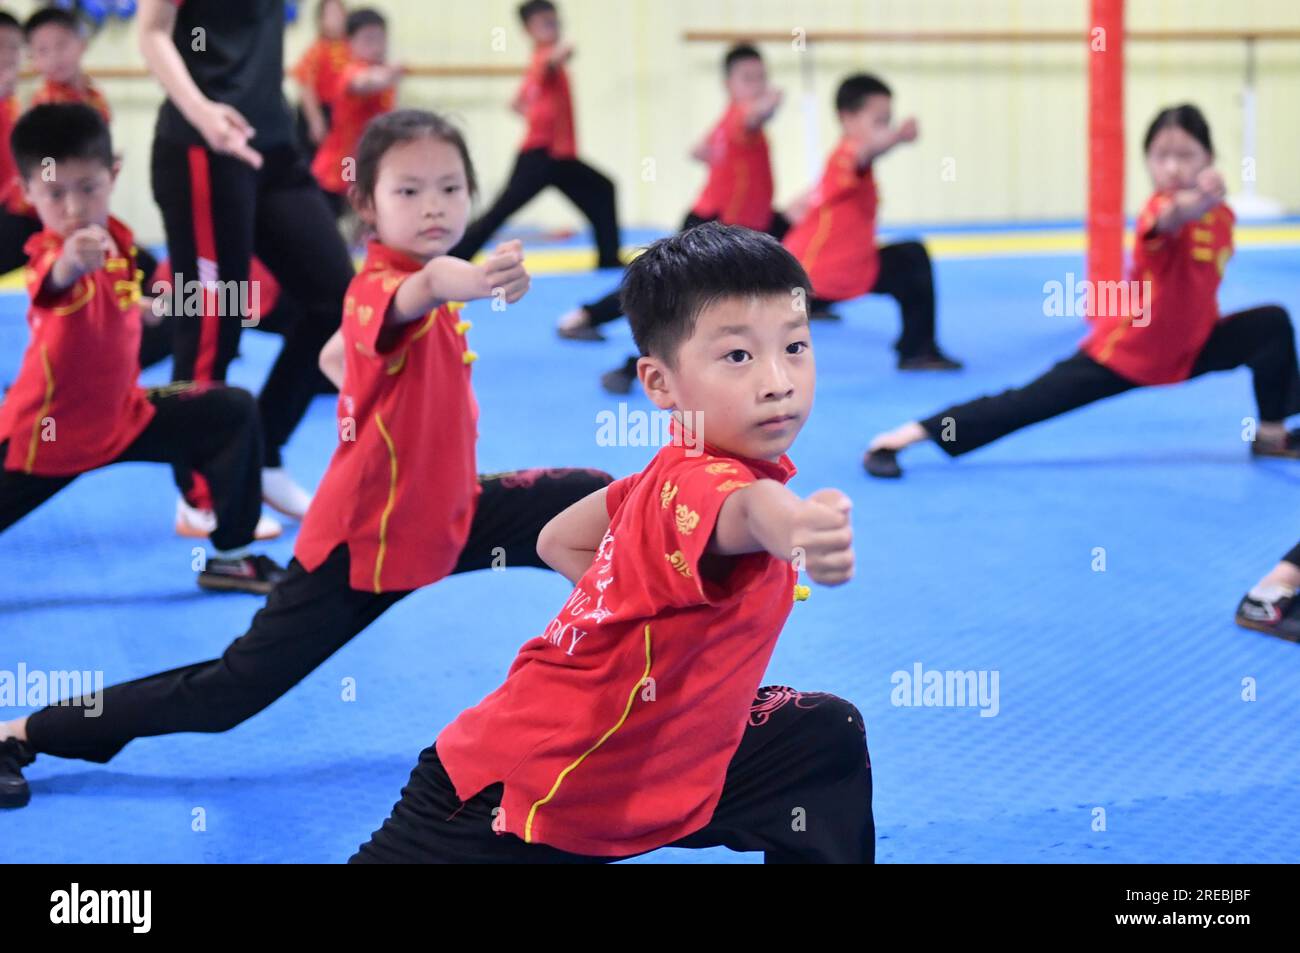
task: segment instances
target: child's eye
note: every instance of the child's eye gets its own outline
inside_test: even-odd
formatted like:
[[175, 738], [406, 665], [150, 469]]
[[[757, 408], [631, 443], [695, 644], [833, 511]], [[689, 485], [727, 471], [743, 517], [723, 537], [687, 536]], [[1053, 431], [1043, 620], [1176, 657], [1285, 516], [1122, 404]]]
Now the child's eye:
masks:
[[807, 341], [796, 341], [788, 345], [786, 351], [790, 354], [795, 355], [803, 353], [808, 349], [809, 345]]
[[398, 189], [398, 194], [403, 196], [408, 197], [412, 196], [416, 194], [416, 189], [408, 187], [403, 187]]
[[444, 188], [444, 192], [448, 194], [454, 193], [458, 192], [462, 190], [462, 186], [458, 185], [450, 185]]
[[750, 356], [748, 352], [742, 349], [735, 349], [728, 352], [724, 355], [724, 360], [734, 364], [738, 364], [743, 363], [748, 360]]

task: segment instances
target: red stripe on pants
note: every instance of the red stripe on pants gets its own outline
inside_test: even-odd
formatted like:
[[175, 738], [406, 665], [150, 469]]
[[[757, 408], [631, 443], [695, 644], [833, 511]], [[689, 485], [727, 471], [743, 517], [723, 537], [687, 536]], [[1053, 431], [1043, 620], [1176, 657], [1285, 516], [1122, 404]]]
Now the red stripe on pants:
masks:
[[[191, 146], [188, 151], [191, 185], [192, 214], [197, 259], [200, 264], [198, 279], [204, 281], [201, 263], [205, 258], [216, 267], [218, 261], [213, 221], [210, 170], [207, 150], [201, 146]], [[215, 293], [205, 286], [203, 297], [203, 311], [198, 346], [193, 373], [194, 381], [212, 381], [219, 343], [219, 317], [215, 312]]]

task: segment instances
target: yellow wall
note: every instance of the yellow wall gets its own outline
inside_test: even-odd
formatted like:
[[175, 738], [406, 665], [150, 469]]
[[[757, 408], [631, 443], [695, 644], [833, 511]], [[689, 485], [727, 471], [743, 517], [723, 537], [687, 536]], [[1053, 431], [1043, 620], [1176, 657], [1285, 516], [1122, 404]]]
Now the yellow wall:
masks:
[[[806, 161], [800, 57], [812, 56], [821, 153], [835, 140], [835, 121], [829, 104], [838, 78], [859, 68], [877, 72], [894, 87], [896, 114], [918, 116], [922, 139], [885, 159], [879, 169], [885, 223], [1080, 218], [1085, 202], [1086, 67], [1084, 51], [1052, 45], [837, 44], [796, 53], [787, 42], [763, 45], [774, 81], [786, 89], [787, 101], [769, 128], [780, 203], [814, 180], [821, 164]], [[684, 29], [876, 29], [1083, 30], [1087, 0], [569, 0], [560, 6], [578, 53], [571, 65], [581, 153], [617, 181], [624, 223], [675, 227], [703, 182], [703, 170], [686, 152], [724, 108], [718, 67], [723, 45], [682, 43]], [[1208, 113], [1231, 192], [1240, 187], [1242, 44], [1134, 44], [1129, 45], [1127, 80], [1127, 206], [1131, 214], [1148, 190], [1138, 145], [1147, 122], [1160, 105], [1193, 100]], [[528, 51], [511, 1], [375, 0], [391, 19], [393, 60], [410, 63], [523, 63]], [[408, 80], [399, 93], [402, 104], [445, 109], [466, 127], [488, 200], [508, 173], [523, 126], [506, 107], [515, 79]], [[1260, 49], [1258, 182], [1260, 192], [1300, 210], [1300, 120], [1300, 42], [1262, 44]], [[104, 82], [116, 114], [114, 133], [127, 162], [115, 207], [149, 241], [162, 235], [148, 187], [148, 153], [158, 93], [151, 81]], [[1141, 29], [1300, 28], [1300, 5], [1290, 0], [1128, 0], [1128, 26]], [[92, 40], [89, 65], [138, 64], [131, 27], [113, 23]], [[550, 226], [577, 225], [581, 220], [560, 196], [547, 194], [523, 212], [520, 222]], [[305, 19], [287, 30], [286, 61], [291, 63], [310, 40], [311, 24]], [[23, 14], [36, 4], [15, 2], [9, 8]]]

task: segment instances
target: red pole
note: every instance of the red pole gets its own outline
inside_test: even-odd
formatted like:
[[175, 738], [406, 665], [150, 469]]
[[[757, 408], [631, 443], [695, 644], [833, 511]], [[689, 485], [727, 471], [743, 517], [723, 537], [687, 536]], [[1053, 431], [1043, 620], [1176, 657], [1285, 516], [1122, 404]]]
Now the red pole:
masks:
[[1089, 159], [1088, 248], [1088, 277], [1092, 282], [1121, 280], [1123, 276], [1124, 192], [1124, 0], [1091, 0], [1091, 20], [1089, 32]]

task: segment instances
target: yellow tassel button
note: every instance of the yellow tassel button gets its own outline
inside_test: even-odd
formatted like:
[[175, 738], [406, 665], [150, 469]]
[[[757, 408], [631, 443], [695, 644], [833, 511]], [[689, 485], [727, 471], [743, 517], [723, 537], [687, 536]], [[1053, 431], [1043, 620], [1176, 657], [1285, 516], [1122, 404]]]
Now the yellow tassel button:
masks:
[[793, 594], [793, 600], [797, 602], [800, 601], [805, 601], [811, 596], [811, 590], [809, 586], [796, 584], [794, 587]]
[[462, 359], [464, 364], [468, 365], [479, 359], [479, 355], [472, 350], [468, 350], [463, 353]]
[[460, 335], [464, 335], [468, 330], [472, 328], [472, 322], [466, 320], [462, 320], [455, 324], [454, 329]]

